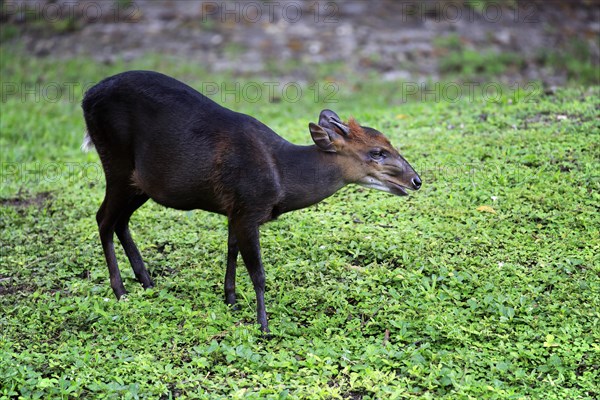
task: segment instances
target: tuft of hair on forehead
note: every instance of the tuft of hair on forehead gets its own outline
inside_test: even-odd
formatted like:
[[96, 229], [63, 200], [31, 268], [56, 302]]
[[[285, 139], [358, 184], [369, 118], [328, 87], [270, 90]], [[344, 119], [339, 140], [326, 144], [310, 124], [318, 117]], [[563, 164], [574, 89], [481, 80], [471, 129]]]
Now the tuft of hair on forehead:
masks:
[[369, 138], [367, 134], [363, 128], [356, 120], [354, 117], [350, 117], [347, 123], [347, 127], [348, 126], [350, 130], [349, 137], [354, 140], [365, 141]]
[[387, 144], [388, 142], [386, 138], [382, 134], [371, 128], [361, 126], [353, 117], [350, 117], [346, 125], [350, 128], [350, 132], [348, 136], [351, 140], [366, 143], [373, 141], [373, 140], [380, 141]]
[[349, 127], [351, 132], [354, 133], [358, 134], [362, 131], [364, 131], [363, 129], [354, 117], [350, 117], [346, 125]]

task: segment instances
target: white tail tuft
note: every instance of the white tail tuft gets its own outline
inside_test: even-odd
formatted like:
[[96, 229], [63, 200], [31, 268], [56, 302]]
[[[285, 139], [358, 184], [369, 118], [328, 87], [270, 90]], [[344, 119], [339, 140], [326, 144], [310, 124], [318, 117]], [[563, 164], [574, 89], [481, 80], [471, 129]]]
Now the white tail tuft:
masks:
[[94, 149], [95, 147], [90, 136], [88, 132], [86, 130], [85, 135], [81, 146], [81, 150], [84, 152], [88, 152]]

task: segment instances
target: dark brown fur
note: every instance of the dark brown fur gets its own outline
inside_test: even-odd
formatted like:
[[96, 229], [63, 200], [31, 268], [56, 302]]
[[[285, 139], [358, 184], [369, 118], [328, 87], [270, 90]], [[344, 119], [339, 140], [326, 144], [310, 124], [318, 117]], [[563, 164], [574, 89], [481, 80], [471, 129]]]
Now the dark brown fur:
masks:
[[[300, 146], [287, 142], [265, 125], [250, 116], [234, 112], [220, 106], [188, 86], [170, 77], [149, 71], [130, 71], [105, 79], [87, 92], [82, 104], [89, 137], [97, 150], [106, 176], [106, 195], [96, 217], [112, 289], [118, 299], [126, 293], [116, 259], [113, 241], [115, 232], [131, 264], [138, 281], [147, 289], [154, 284], [128, 229], [130, 216], [150, 198], [164, 206], [185, 210], [200, 209], [225, 215], [228, 220], [228, 250], [224, 289], [226, 302], [232, 305], [236, 302], [235, 283], [237, 256], [241, 253], [255, 290], [257, 302], [257, 319], [263, 330], [269, 331], [264, 301], [265, 277], [260, 251], [259, 226], [283, 213], [313, 205], [331, 195], [346, 184], [357, 183], [405, 196], [404, 188], [419, 189], [420, 179], [411, 167], [393, 148], [382, 134], [370, 128], [362, 127], [352, 118], [346, 126], [332, 110], [322, 110], [318, 123], [309, 127], [315, 146]], [[384, 158], [375, 158], [374, 154], [382, 149], [390, 153]]]

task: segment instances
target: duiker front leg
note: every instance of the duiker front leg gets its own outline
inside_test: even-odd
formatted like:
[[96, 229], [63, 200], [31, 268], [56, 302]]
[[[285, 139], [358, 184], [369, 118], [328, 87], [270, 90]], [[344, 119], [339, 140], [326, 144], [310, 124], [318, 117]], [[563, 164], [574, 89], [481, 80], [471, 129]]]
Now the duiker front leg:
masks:
[[226, 304], [234, 305], [236, 301], [235, 287], [237, 258], [239, 250], [236, 236], [232, 228], [232, 222], [229, 220], [228, 231], [228, 246], [227, 263], [224, 287], [225, 299]]
[[233, 226], [233, 230], [236, 237], [241, 254], [253, 284], [256, 295], [257, 303], [257, 320], [264, 332], [268, 333], [269, 331], [264, 299], [265, 285], [265, 276], [260, 251], [259, 234], [258, 225], [254, 223], [250, 223], [242, 221], [234, 221]]

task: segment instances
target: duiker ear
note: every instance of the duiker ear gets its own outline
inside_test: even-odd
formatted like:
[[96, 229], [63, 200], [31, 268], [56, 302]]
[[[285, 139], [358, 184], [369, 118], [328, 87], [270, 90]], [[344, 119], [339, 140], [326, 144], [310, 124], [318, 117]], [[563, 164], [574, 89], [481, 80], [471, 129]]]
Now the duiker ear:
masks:
[[328, 109], [325, 109], [321, 111], [319, 118], [319, 125], [326, 129], [332, 130], [339, 134], [343, 136], [347, 136], [350, 131], [349, 127], [341, 121], [340, 117], [333, 111]]
[[311, 133], [312, 138], [314, 142], [322, 151], [331, 152], [335, 153], [336, 151], [335, 147], [333, 143], [335, 140], [340, 138], [340, 136], [332, 130], [323, 128], [319, 125], [315, 124], [311, 122], [309, 125], [309, 129]]

